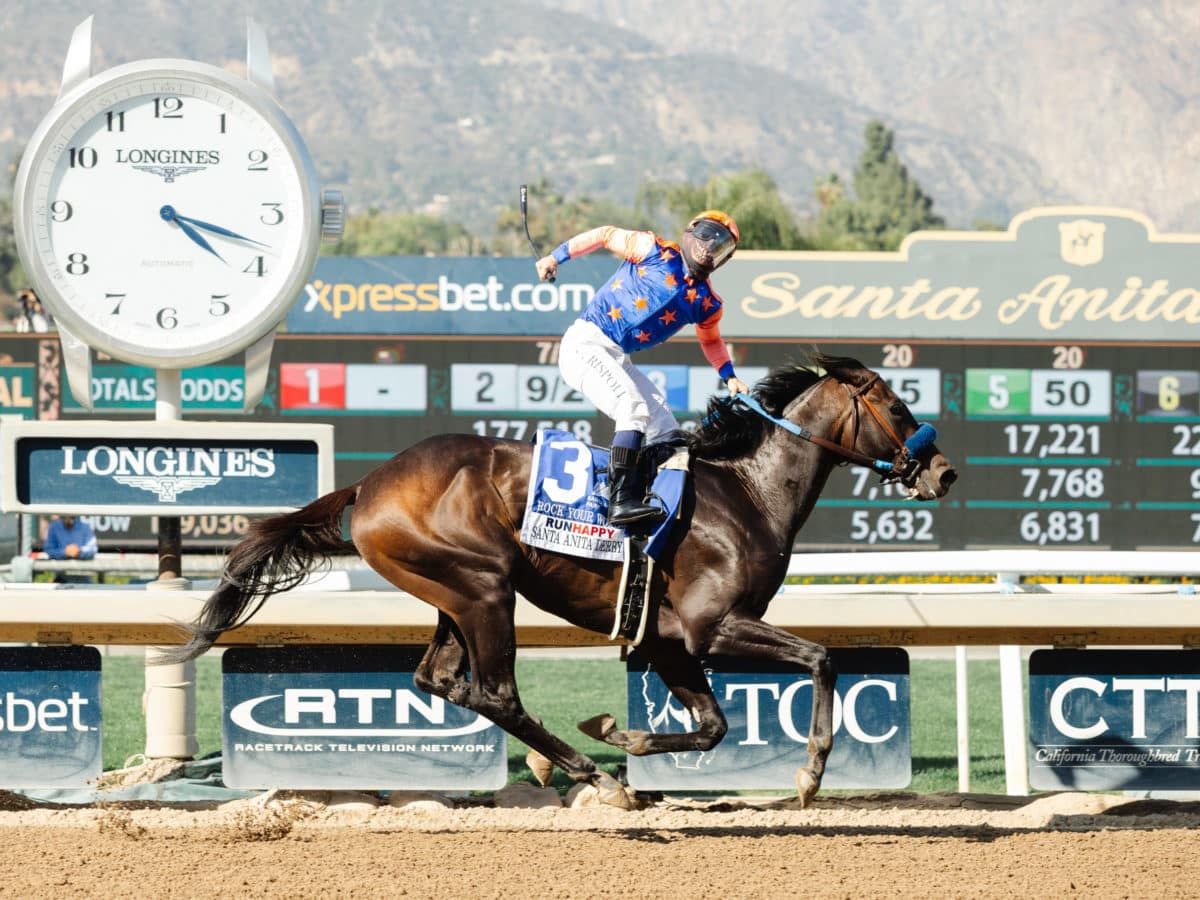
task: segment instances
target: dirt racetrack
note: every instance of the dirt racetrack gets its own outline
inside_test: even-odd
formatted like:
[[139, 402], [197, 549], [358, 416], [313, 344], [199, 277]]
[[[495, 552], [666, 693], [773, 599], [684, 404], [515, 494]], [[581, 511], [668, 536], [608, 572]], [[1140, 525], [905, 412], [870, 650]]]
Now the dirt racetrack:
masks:
[[1061, 794], [1033, 798], [904, 794], [820, 797], [814, 808], [799, 810], [792, 801], [660, 801], [636, 812], [609, 808], [497, 808], [482, 800], [450, 801], [433, 795], [397, 796], [389, 804], [361, 794], [269, 795], [196, 810], [135, 803], [68, 809], [50, 807], [0, 792], [0, 896], [22, 897], [555, 897], [998, 897], [1200, 897], [1200, 803], [1137, 800], [1111, 795]]

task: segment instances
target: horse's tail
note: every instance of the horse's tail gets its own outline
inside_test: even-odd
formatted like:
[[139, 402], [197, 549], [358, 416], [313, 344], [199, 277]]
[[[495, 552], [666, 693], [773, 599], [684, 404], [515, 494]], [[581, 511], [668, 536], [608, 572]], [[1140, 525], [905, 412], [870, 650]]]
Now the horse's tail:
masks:
[[297, 511], [260, 520], [252, 524], [247, 537], [232, 549], [216, 588], [206, 601], [194, 622], [180, 624], [190, 639], [184, 646], [160, 649], [156, 662], [163, 664], [181, 663], [194, 658], [211, 648], [221, 634], [248, 621], [272, 595], [297, 587], [315, 566], [335, 554], [356, 554], [354, 543], [342, 539], [341, 520], [343, 511], [356, 500], [357, 484], [327, 494]]

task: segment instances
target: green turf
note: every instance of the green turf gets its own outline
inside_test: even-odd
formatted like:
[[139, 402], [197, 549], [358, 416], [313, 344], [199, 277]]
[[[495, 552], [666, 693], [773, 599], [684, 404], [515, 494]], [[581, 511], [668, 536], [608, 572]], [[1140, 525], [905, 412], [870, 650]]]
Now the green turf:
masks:
[[[626, 720], [623, 664], [615, 660], [529, 659], [518, 659], [517, 674], [523, 704], [551, 730], [611, 772], [625, 762], [623, 753], [589, 738], [578, 731], [575, 723], [600, 713], [613, 713], [621, 724]], [[914, 660], [911, 665], [913, 779], [909, 789], [918, 792], [957, 791], [954, 663], [950, 661]], [[145, 732], [141, 701], [144, 684], [144, 659], [139, 656], [113, 656], [103, 658], [103, 684], [104, 769], [117, 768], [144, 749]], [[972, 661], [969, 665], [970, 717], [972, 762], [971, 789], [975, 792], [1003, 792], [1005, 788], [999, 696], [999, 666], [993, 661]], [[220, 662], [214, 658], [201, 658], [197, 664], [197, 733], [201, 756], [220, 751]], [[529, 748], [512, 738], [509, 742], [510, 781], [531, 779], [523, 760]], [[568, 787], [566, 777], [556, 771], [556, 787]]]

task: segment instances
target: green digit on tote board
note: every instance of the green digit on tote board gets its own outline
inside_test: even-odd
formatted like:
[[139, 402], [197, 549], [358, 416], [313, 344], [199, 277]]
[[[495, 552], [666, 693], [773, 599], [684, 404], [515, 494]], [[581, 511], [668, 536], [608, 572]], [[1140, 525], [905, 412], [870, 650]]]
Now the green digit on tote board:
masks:
[[969, 418], [1011, 415], [1029, 415], [1031, 406], [1031, 377], [1029, 369], [966, 369], [966, 413]]

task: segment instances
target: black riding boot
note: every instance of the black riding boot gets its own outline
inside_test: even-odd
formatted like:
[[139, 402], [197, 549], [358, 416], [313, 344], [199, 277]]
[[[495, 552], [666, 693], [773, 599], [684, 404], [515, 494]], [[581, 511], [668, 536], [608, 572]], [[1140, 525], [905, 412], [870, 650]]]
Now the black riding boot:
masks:
[[630, 530], [649, 530], [666, 516], [660, 508], [647, 504], [644, 498], [645, 488], [637, 462], [638, 450], [622, 446], [612, 446], [610, 452], [609, 472], [610, 498], [608, 518], [610, 524]]

